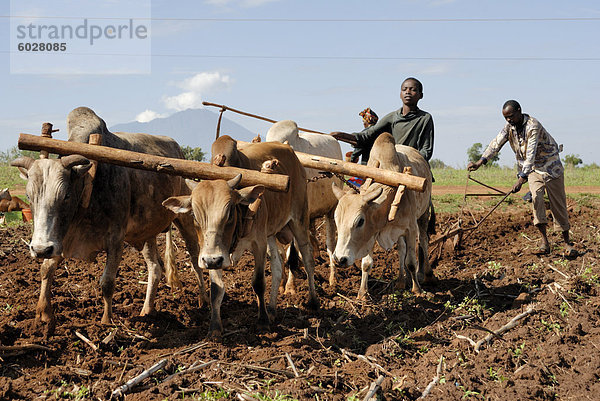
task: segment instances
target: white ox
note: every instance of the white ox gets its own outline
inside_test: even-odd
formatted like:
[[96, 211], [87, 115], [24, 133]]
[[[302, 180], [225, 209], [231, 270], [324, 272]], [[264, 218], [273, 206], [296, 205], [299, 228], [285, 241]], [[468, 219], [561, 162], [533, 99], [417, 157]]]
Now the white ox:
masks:
[[[285, 228], [289, 228], [298, 245], [306, 267], [310, 295], [308, 307], [316, 309], [319, 303], [314, 284], [314, 264], [308, 231], [309, 221], [305, 171], [289, 145], [268, 142], [247, 144], [239, 148], [236, 141], [227, 136], [221, 136], [212, 145], [212, 159], [219, 165], [231, 165], [260, 171], [266, 162], [271, 172], [288, 175], [290, 179], [289, 191], [284, 193], [267, 190], [261, 185], [235, 189], [241, 180], [241, 174], [229, 181], [219, 180], [202, 180], [194, 189], [191, 196], [172, 197], [164, 201], [163, 205], [176, 213], [184, 214], [192, 213], [195, 220], [200, 246], [200, 262], [209, 271], [211, 282], [211, 319], [208, 336], [218, 340], [223, 332], [220, 310], [225, 291], [222, 270], [236, 264], [245, 250], [251, 250], [255, 259], [252, 286], [258, 301], [258, 317], [257, 324], [259, 329], [268, 329], [271, 315], [275, 312], [277, 295], [282, 275], [281, 261], [274, 236]], [[264, 299], [265, 285], [264, 271], [267, 251], [271, 260], [271, 292], [268, 312]]]
[[400, 270], [397, 283], [400, 288], [404, 287], [404, 268], [411, 274], [413, 294], [422, 292], [417, 277], [417, 259], [416, 250], [417, 238], [423, 258], [419, 257], [422, 261], [426, 282], [433, 279], [433, 273], [428, 262], [428, 231], [432, 176], [428, 164], [415, 149], [401, 145], [395, 145], [393, 137], [385, 132], [377, 138], [373, 146], [368, 164], [370, 166], [400, 172], [406, 167], [411, 167], [414, 175], [425, 177], [426, 181], [425, 192], [405, 190], [394, 214], [392, 206], [396, 197], [397, 188], [377, 183], [361, 187], [361, 193], [343, 192], [334, 186], [333, 190], [340, 199], [334, 215], [338, 230], [338, 238], [334, 254], [334, 261], [340, 266], [351, 266], [356, 259], [363, 258], [361, 266], [362, 276], [358, 297], [363, 299], [368, 290], [367, 280], [372, 267], [372, 252], [375, 241], [386, 250], [390, 250], [396, 243], [400, 261]]
[[[331, 178], [319, 178], [308, 183], [308, 199], [311, 233], [311, 239], [314, 251], [318, 255], [319, 244], [316, 240], [316, 232], [314, 220], [320, 216], [325, 216], [326, 238], [326, 245], [330, 266], [329, 283], [333, 288], [336, 284], [335, 273], [335, 265], [332, 258], [335, 241], [336, 228], [333, 214], [338, 201], [332, 190], [332, 185], [342, 188], [341, 181], [336, 177]], [[274, 124], [267, 132], [266, 141], [288, 143], [295, 151], [342, 160], [341, 148], [337, 140], [330, 136], [312, 133], [300, 133], [297, 124], [290, 120], [283, 120]], [[320, 171], [310, 168], [305, 168], [308, 181], [320, 175]], [[293, 278], [290, 270], [286, 289], [293, 291]]]
[[[48, 323], [46, 335], [51, 335], [54, 330], [56, 321], [51, 303], [51, 287], [56, 267], [65, 258], [75, 258], [93, 262], [99, 252], [106, 251], [106, 264], [100, 281], [104, 303], [103, 324], [110, 324], [112, 320], [112, 299], [117, 271], [122, 257], [123, 243], [127, 242], [142, 252], [148, 268], [148, 283], [146, 297], [141, 315], [148, 315], [155, 311], [154, 301], [159, 281], [163, 272], [163, 265], [158, 252], [156, 236], [174, 222], [183, 236], [201, 287], [200, 303], [207, 298], [198, 264], [198, 248], [192, 219], [188, 216], [177, 216], [162, 207], [161, 202], [169, 196], [189, 194], [189, 189], [182, 178], [103, 163], [98, 163], [88, 206], [81, 203], [91, 162], [81, 155], [72, 155], [57, 159], [34, 159], [23, 157], [13, 161], [12, 165], [19, 167], [23, 177], [28, 180], [26, 190], [34, 217], [32, 240], [29, 245], [31, 256], [44, 260], [41, 267], [41, 289], [35, 320]], [[104, 121], [89, 108], [81, 107], [70, 112], [67, 118], [69, 141], [87, 143], [91, 133], [102, 133], [102, 145], [117, 148], [170, 157], [183, 158], [183, 154], [178, 144], [172, 138], [136, 133], [110, 133]]]

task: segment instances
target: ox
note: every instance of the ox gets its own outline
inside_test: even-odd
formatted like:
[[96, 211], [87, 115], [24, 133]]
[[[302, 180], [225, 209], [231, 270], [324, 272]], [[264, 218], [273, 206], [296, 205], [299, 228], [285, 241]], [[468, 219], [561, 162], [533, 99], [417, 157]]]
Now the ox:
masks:
[[411, 167], [413, 173], [426, 179], [425, 192], [407, 191], [396, 196], [397, 188], [377, 183], [362, 186], [361, 193], [344, 192], [335, 187], [333, 189], [339, 200], [335, 213], [335, 219], [338, 230], [338, 238], [333, 257], [335, 262], [340, 266], [352, 265], [356, 259], [363, 258], [361, 265], [362, 275], [358, 298], [366, 297], [368, 289], [368, 276], [372, 267], [372, 250], [376, 240], [383, 249], [390, 250], [396, 243], [400, 261], [400, 270], [397, 283], [399, 288], [404, 288], [404, 268], [410, 273], [413, 293], [422, 293], [417, 276], [416, 244], [418, 238], [420, 252], [419, 258], [422, 262], [426, 282], [434, 279], [432, 270], [428, 262], [428, 229], [430, 213], [431, 185], [432, 177], [428, 164], [415, 149], [401, 145], [394, 145], [394, 138], [385, 132], [379, 136], [374, 143], [368, 165], [399, 172], [403, 171], [405, 167]]
[[[93, 262], [100, 251], [106, 251], [106, 264], [100, 281], [104, 306], [101, 324], [110, 324], [112, 320], [112, 299], [117, 271], [122, 257], [123, 243], [127, 242], [142, 252], [148, 268], [148, 282], [145, 300], [141, 313], [142, 317], [155, 312], [154, 300], [163, 269], [155, 237], [174, 222], [183, 236], [201, 287], [199, 303], [207, 299], [201, 271], [198, 265], [198, 246], [192, 219], [188, 216], [177, 216], [162, 207], [161, 202], [170, 196], [189, 194], [189, 189], [182, 178], [101, 163], [97, 167], [89, 203], [86, 208], [81, 202], [86, 180], [91, 164], [89, 160], [79, 155], [71, 155], [57, 159], [35, 159], [21, 157], [11, 164], [20, 168], [23, 178], [27, 179], [26, 191], [30, 200], [34, 217], [33, 234], [29, 245], [31, 257], [44, 259], [41, 268], [41, 291], [35, 319], [48, 324], [47, 335], [52, 334], [56, 325], [51, 301], [51, 286], [56, 268], [64, 258], [74, 258]], [[102, 133], [102, 145], [122, 149], [170, 157], [184, 158], [182, 152], [175, 140], [166, 137], [135, 133], [112, 133], [107, 129], [104, 121], [89, 108], [79, 107], [70, 112], [67, 119], [69, 141], [87, 143], [91, 133]]]
[[18, 211], [29, 208], [29, 205], [24, 201], [17, 197], [12, 197], [7, 187], [0, 191], [0, 212], [5, 212]]
[[[326, 238], [326, 247], [329, 258], [330, 269], [329, 282], [330, 286], [335, 287], [336, 283], [335, 274], [335, 265], [332, 257], [335, 244], [335, 238], [336, 230], [334, 218], [334, 211], [338, 201], [332, 190], [332, 185], [342, 188], [341, 181], [337, 178], [319, 178], [308, 183], [308, 202], [310, 221], [312, 247], [318, 253], [319, 245], [316, 239], [315, 218], [325, 216]], [[266, 141], [288, 143], [295, 151], [342, 160], [341, 148], [337, 140], [330, 136], [326, 135], [310, 133], [299, 133], [297, 124], [290, 120], [283, 120], [274, 124], [267, 132]], [[320, 175], [319, 171], [310, 168], [306, 168], [307, 179], [310, 180]], [[293, 277], [290, 270], [286, 290], [293, 292]]]
[[[318, 308], [319, 302], [316, 294], [314, 280], [314, 264], [308, 230], [309, 222], [305, 171], [290, 146], [270, 142], [246, 144], [238, 149], [236, 141], [225, 135], [216, 140], [212, 147], [213, 157], [222, 159], [216, 164], [223, 165], [229, 160], [232, 165], [260, 171], [265, 162], [271, 171], [290, 176], [290, 187], [287, 193], [269, 191], [260, 185], [236, 189], [241, 179], [241, 174], [229, 181], [221, 180], [199, 182], [190, 196], [171, 197], [162, 204], [176, 213], [193, 213], [200, 243], [200, 258], [202, 267], [209, 269], [211, 284], [211, 318], [208, 336], [214, 339], [220, 339], [223, 330], [220, 309], [224, 294], [223, 270], [235, 264], [245, 250], [251, 250], [255, 260], [252, 286], [258, 300], [258, 330], [266, 330], [275, 311], [278, 289], [282, 277], [281, 267], [282, 263], [274, 236], [287, 226], [293, 235], [305, 262], [310, 292], [308, 306], [314, 309]], [[264, 269], [267, 252], [271, 261], [271, 290], [268, 311], [264, 300], [265, 284]]]

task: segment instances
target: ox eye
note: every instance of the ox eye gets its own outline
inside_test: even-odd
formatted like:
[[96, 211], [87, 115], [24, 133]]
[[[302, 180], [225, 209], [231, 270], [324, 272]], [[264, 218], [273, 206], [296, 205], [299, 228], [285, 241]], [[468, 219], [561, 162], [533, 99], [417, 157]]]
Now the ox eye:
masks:
[[361, 217], [357, 222], [356, 224], [356, 228], [359, 228], [363, 226], [364, 224], [364, 218]]

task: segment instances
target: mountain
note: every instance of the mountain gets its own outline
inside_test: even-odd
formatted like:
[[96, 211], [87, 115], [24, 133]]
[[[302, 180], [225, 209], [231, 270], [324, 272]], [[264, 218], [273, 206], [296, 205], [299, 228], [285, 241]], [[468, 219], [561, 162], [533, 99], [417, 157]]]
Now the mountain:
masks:
[[[128, 123], [117, 124], [109, 128], [112, 132], [138, 132], [152, 134], [169, 136], [176, 140], [181, 146], [185, 145], [193, 147], [200, 147], [205, 154], [210, 158], [210, 149], [216, 135], [216, 129], [218, 118], [218, 113], [203, 109], [189, 109], [184, 111], [178, 112], [166, 118], [158, 118], [145, 123], [141, 123], [136, 121]], [[223, 116], [221, 123], [220, 135], [228, 135], [236, 139], [244, 141], [251, 141], [256, 135], [256, 134]]]

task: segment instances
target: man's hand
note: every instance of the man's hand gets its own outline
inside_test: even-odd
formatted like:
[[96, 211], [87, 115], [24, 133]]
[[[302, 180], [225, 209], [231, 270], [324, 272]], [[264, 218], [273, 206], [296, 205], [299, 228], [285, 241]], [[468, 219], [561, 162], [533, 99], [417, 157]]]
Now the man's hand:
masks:
[[348, 143], [354, 145], [356, 145], [356, 139], [354, 135], [343, 132], [335, 131], [336, 132], [332, 132], [329, 134], [337, 140]]
[[527, 179], [522, 177], [519, 177], [516, 183], [513, 187], [511, 191], [513, 193], [518, 193], [521, 189], [522, 185], [526, 182], [527, 182]]
[[476, 163], [470, 162], [467, 166], [468, 171], [474, 171], [481, 167], [482, 163], [483, 165], [483, 160], [481, 159], [479, 159]]

